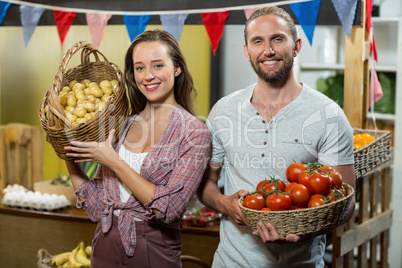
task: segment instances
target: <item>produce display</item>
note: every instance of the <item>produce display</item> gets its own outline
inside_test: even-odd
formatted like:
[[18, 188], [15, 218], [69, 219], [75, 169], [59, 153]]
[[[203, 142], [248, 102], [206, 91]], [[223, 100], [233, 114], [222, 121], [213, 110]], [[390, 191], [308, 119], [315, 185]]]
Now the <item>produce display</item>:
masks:
[[375, 137], [367, 133], [363, 133], [361, 134], [354, 134], [354, 150], [356, 150], [361, 148], [369, 144], [375, 140]]
[[51, 262], [50, 265], [51, 267], [64, 268], [83, 268], [90, 267], [90, 258], [92, 250], [92, 247], [89, 245], [85, 246], [84, 242], [80, 242], [72, 251], [64, 252], [56, 255], [51, 258]]
[[[89, 120], [99, 111], [103, 110], [106, 102], [109, 98], [113, 97], [118, 90], [118, 80], [104, 80], [99, 83], [93, 82], [88, 79], [84, 79], [80, 82], [74, 80], [69, 82], [68, 86], [63, 87], [58, 95], [58, 99], [68, 119], [71, 123], [73, 127], [80, 123], [84, 123]], [[48, 113], [48, 105], [45, 108], [45, 113]]]
[[187, 225], [188, 226], [205, 227], [209, 225], [212, 225], [214, 221], [218, 218], [219, 218], [219, 213], [207, 207], [203, 206], [202, 208], [194, 212], [188, 213], [189, 214], [186, 213], [183, 217], [183, 224]]
[[243, 203], [243, 207], [255, 210], [268, 211], [279, 211], [311, 208], [331, 203], [346, 197], [346, 190], [344, 186], [341, 174], [332, 167], [323, 165], [316, 163], [291, 163], [286, 170], [286, 177], [289, 183], [285, 184], [282, 180], [272, 177], [269, 179], [263, 180], [258, 183], [255, 190], [244, 198]]

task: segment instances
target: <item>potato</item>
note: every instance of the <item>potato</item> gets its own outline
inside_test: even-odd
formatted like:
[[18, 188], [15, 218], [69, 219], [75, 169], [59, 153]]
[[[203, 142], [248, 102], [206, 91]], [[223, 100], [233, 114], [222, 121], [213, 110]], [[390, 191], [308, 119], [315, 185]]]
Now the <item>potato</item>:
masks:
[[100, 86], [102, 89], [107, 86], [107, 87], [111, 87], [112, 86], [110, 81], [106, 80], [102, 80], [104, 81], [101, 81]]
[[111, 97], [112, 96], [108, 94], [104, 94], [101, 98], [102, 101], [106, 102], [107, 99]]
[[95, 82], [91, 82], [88, 86], [89, 88], [98, 87], [100, 86]]
[[94, 112], [95, 110], [95, 104], [91, 102], [87, 101], [86, 100], [83, 104], [83, 109], [84, 107], [87, 111], [88, 112]]
[[64, 96], [60, 96], [59, 94], [58, 98], [58, 102], [59, 101], [61, 105], [66, 106], [67, 104], [67, 98]]
[[76, 92], [79, 90], [84, 91], [82, 90], [86, 87], [84, 85], [80, 83], [76, 83], [76, 85], [75, 83], [72, 89], [75, 93]]
[[79, 100], [86, 100], [87, 98], [87, 97], [84, 93], [83, 91], [78, 91], [76, 94], [76, 99]]
[[96, 102], [97, 98], [96, 97], [92, 95], [88, 95], [87, 97], [87, 101], [94, 103]]
[[86, 109], [82, 107], [78, 107], [74, 112], [75, 115], [79, 118], [83, 118], [87, 112], [87, 110]]
[[91, 90], [91, 94], [98, 98], [102, 97], [104, 93], [103, 92], [99, 87], [92, 87]]
[[69, 84], [70, 89], [73, 89], [73, 87], [77, 82], [78, 84], [78, 81], [74, 79], [75, 80], [72, 80]]
[[103, 93], [106, 94], [111, 95], [113, 94], [113, 90], [111, 86], [104, 86], [102, 89]]
[[69, 95], [67, 98], [67, 105], [70, 106], [75, 107], [76, 105], [77, 100], [75, 96], [73, 95]]
[[67, 114], [67, 119], [72, 123], [76, 121], [77, 120], [77, 116], [72, 114]]
[[71, 90], [72, 89], [68, 86], [66, 86], [62, 88], [62, 92], [70, 92]]
[[92, 82], [88, 79], [83, 79], [81, 82], [82, 85], [83, 83], [86, 87], [87, 88], [90, 86], [88, 85]]

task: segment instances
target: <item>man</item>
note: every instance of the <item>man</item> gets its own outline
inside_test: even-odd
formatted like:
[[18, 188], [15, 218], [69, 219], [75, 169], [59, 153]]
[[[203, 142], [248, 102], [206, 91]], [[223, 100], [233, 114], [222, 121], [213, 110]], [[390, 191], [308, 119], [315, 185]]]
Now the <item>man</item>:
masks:
[[[335, 225], [321, 232], [304, 236], [289, 235], [285, 237], [279, 235], [271, 224], [258, 223], [258, 232], [252, 233], [237, 204], [238, 199], [253, 190], [259, 181], [274, 176], [287, 182], [285, 176], [286, 167], [294, 162], [316, 162], [332, 166], [341, 173], [344, 181], [354, 187], [353, 130], [340, 107], [330, 99], [305, 84], [297, 82], [293, 73], [293, 61], [300, 51], [302, 43], [298, 37], [293, 20], [285, 11], [277, 7], [269, 7], [258, 10], [252, 14], [246, 23], [244, 34], [245, 39], [244, 52], [258, 76], [257, 83], [224, 97], [213, 108], [206, 122], [213, 135], [213, 151], [211, 161], [198, 192], [199, 199], [207, 206], [223, 214], [220, 230], [220, 243], [214, 257], [213, 267], [324, 267], [325, 233], [337, 227]], [[224, 195], [218, 188], [216, 184], [224, 167]], [[354, 208], [354, 201], [349, 208], [349, 212], [342, 224], [351, 218]]]

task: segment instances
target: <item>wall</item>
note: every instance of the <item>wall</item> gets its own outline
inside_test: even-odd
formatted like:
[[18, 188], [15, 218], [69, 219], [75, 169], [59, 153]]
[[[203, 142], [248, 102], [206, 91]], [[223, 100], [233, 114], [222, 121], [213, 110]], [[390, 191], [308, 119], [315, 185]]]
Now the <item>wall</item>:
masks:
[[[35, 31], [27, 47], [24, 47], [22, 27], [0, 27], [0, 124], [5, 124], [16, 122], [34, 125], [39, 125], [38, 110], [40, 103], [46, 91], [51, 84], [65, 52], [75, 43], [82, 40], [90, 40], [90, 34], [87, 26], [72, 26], [67, 35], [63, 46], [61, 46], [57, 31], [56, 26], [38, 26]], [[209, 111], [210, 61], [210, 44], [204, 25], [186, 25], [181, 36], [180, 45], [186, 58], [189, 68], [193, 76], [198, 95], [196, 103], [196, 108], [200, 117], [206, 117]], [[128, 34], [124, 25], [108, 25], [106, 29], [99, 51], [103, 53], [109, 61], [114, 63], [124, 70], [124, 55], [130, 43]], [[58, 173], [67, 174], [64, 162], [58, 158], [49, 144], [44, 142], [44, 180], [53, 179]], [[80, 51], [70, 59], [68, 67], [73, 67], [80, 64]], [[160, 26], [150, 25], [146, 29], [163, 28]]]

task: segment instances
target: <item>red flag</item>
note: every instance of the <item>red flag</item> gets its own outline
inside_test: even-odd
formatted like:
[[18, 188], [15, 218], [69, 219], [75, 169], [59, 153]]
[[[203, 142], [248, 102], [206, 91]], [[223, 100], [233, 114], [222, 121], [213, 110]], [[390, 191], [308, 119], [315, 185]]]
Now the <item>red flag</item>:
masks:
[[219, 42], [222, 36], [226, 20], [230, 12], [231, 11], [224, 11], [226, 12], [206, 13], [201, 13], [203, 23], [206, 29], [209, 36], [213, 51], [213, 55], [215, 55], [216, 50], [218, 47]]
[[373, 0], [367, 0], [366, 5], [366, 14], [367, 20], [366, 18], [367, 30], [368, 34], [369, 32], [370, 40], [370, 49], [373, 55], [374, 60], [377, 62], [378, 62], [377, 52], [375, 42], [374, 35], [372, 29], [372, 14], [373, 4]]
[[54, 10], [54, 15], [55, 21], [58, 31], [61, 43], [62, 46], [63, 44], [66, 36], [74, 20], [77, 13], [75, 12], [66, 12], [58, 11]]

